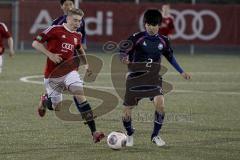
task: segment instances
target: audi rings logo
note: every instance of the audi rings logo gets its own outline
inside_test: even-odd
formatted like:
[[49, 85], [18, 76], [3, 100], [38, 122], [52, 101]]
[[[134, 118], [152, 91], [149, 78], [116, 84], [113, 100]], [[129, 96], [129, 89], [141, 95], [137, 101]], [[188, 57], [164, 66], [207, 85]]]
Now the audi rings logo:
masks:
[[[200, 12], [191, 9], [187, 9], [182, 11], [178, 11], [173, 9], [171, 11], [171, 16], [172, 14], [175, 18], [174, 21], [175, 29], [175, 33], [172, 37], [172, 39], [183, 38], [181, 39], [188, 40], [192, 40], [198, 38], [202, 40], [210, 40], [215, 38], [219, 33], [221, 29], [221, 21], [218, 15], [214, 12], [210, 10], [204, 10], [198, 11]], [[213, 31], [209, 33], [203, 33], [204, 27], [206, 27], [206, 24], [204, 24], [204, 17], [207, 16], [213, 19], [215, 24], [215, 27]], [[187, 23], [186, 16], [192, 16], [192, 21], [190, 24], [192, 28], [192, 32], [188, 34], [186, 33]], [[143, 15], [142, 15], [139, 21], [139, 26], [141, 31], [145, 30], [144, 29], [143, 20]]]
[[62, 48], [68, 50], [73, 51], [74, 47], [74, 45], [67, 43], [62, 43]]

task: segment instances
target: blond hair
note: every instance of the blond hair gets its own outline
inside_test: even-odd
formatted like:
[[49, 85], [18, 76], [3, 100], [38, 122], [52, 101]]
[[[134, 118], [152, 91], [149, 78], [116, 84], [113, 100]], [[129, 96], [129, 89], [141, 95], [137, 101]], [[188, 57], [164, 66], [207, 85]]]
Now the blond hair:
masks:
[[84, 16], [84, 12], [80, 9], [72, 8], [74, 9], [69, 10], [67, 14], [69, 16], [75, 15]]

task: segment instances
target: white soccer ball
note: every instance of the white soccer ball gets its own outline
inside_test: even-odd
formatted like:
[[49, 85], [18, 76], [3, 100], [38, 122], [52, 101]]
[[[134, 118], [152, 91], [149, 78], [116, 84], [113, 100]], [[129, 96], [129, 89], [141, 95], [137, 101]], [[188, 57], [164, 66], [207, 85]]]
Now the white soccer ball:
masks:
[[111, 132], [108, 136], [107, 139], [107, 143], [110, 148], [113, 149], [117, 150], [122, 148], [126, 146], [127, 138], [126, 134], [122, 133], [123, 132], [113, 131], [115, 132]]

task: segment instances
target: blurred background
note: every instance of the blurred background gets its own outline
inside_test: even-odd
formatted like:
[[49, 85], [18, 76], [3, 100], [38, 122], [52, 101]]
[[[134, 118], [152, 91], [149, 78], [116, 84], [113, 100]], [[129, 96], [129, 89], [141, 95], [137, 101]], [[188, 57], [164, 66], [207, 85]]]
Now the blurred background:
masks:
[[[161, 8], [164, 3], [169, 3], [171, 7], [171, 14], [174, 18], [175, 30], [171, 39], [174, 48], [181, 52], [188, 52], [192, 54], [199, 51], [204, 52], [220, 53], [221, 52], [239, 52], [240, 36], [240, 19], [238, 15], [240, 14], [240, 0], [170, 0], [166, 1], [156, 0], [76, 0], [75, 5], [84, 10], [85, 16], [87, 39], [88, 50], [98, 50], [102, 48], [102, 45], [109, 41], [113, 41], [117, 43], [127, 38], [131, 34], [143, 30], [142, 17], [144, 10], [148, 8]], [[60, 5], [59, 0], [0, 0], [0, 21], [4, 22], [12, 32], [14, 39], [16, 50], [27, 50], [32, 49], [30, 45], [34, 36], [41, 31], [49, 26], [53, 20], [63, 14]]]

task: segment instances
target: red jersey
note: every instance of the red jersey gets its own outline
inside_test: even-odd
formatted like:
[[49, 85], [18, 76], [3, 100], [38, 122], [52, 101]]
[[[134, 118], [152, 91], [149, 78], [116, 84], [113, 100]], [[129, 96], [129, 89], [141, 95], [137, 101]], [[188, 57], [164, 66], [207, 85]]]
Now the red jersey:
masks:
[[160, 25], [159, 34], [166, 36], [170, 36], [168, 35], [173, 34], [175, 26], [174, 28], [174, 21], [173, 17], [169, 16], [165, 17], [163, 17], [161, 27]]
[[9, 31], [8, 30], [8, 29], [4, 23], [0, 23], [0, 55], [3, 54], [4, 50], [3, 41], [3, 39], [7, 39], [7, 38], [11, 37], [11, 35]]
[[47, 57], [47, 61], [44, 74], [45, 78], [54, 78], [61, 77], [67, 74], [72, 71], [77, 69], [78, 65], [76, 63], [75, 65], [74, 56], [74, 51], [75, 49], [79, 49], [81, 46], [81, 33], [78, 33], [74, 31], [70, 31], [64, 24], [60, 25], [52, 26], [47, 29], [41, 33], [34, 39], [38, 41], [38, 42], [43, 43], [47, 42], [47, 50], [54, 54], [60, 54], [59, 56], [63, 59], [61, 63], [57, 64], [56, 64], [48, 58]]

